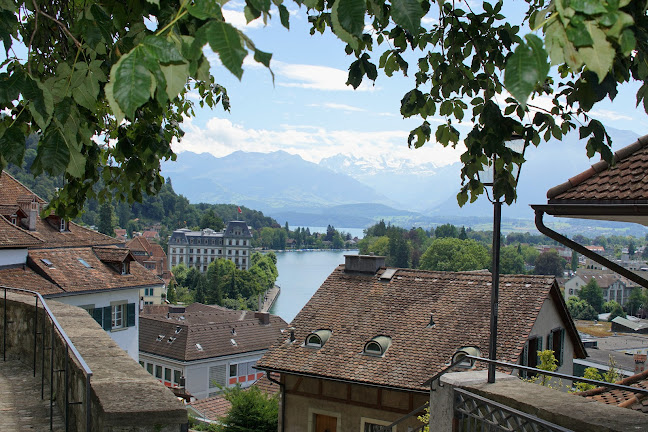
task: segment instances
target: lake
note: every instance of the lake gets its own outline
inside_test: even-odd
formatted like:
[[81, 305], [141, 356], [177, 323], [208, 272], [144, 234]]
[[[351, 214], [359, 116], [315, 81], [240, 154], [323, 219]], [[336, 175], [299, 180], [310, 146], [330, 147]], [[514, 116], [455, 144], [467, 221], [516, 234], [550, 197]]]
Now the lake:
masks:
[[276, 284], [281, 287], [281, 292], [269, 312], [283, 318], [286, 322], [290, 323], [296, 315], [312, 296], [315, 292], [338, 265], [345, 263], [344, 255], [356, 255], [359, 251], [337, 251], [323, 250], [321, 251], [301, 251], [277, 252], [277, 267], [279, 275]]

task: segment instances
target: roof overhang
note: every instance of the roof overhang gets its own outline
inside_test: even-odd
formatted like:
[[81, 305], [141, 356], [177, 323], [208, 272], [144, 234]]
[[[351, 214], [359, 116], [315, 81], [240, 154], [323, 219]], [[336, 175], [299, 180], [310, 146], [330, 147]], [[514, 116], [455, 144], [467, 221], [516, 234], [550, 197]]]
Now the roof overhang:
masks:
[[530, 205], [536, 211], [541, 211], [551, 216], [572, 218], [598, 220], [619, 222], [636, 223], [648, 226], [648, 203], [637, 204], [637, 203], [628, 204], [610, 203], [550, 203], [545, 205]]

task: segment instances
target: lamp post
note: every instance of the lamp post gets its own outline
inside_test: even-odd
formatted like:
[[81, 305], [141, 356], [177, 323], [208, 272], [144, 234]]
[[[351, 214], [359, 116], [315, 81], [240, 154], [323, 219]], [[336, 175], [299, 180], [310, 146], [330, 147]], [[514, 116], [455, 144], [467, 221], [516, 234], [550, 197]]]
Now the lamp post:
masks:
[[[497, 340], [498, 318], [499, 288], [500, 252], [501, 220], [501, 211], [502, 203], [499, 197], [495, 192], [495, 187], [497, 176], [496, 167], [497, 157], [495, 154], [489, 163], [490, 172], [484, 173], [488, 176], [492, 175], [492, 183], [484, 182], [484, 186], [491, 186], [493, 189], [493, 199], [488, 198], [493, 204], [493, 228], [492, 251], [492, 276], [491, 299], [490, 330], [489, 355], [489, 360], [497, 360]], [[514, 134], [509, 140], [505, 142], [505, 146], [513, 152], [523, 155], [526, 147], [526, 142], [522, 136]], [[494, 383], [495, 379], [496, 365], [493, 363], [489, 363], [488, 370], [488, 383]], [[517, 169], [513, 174], [517, 183], [520, 173], [519, 164]]]

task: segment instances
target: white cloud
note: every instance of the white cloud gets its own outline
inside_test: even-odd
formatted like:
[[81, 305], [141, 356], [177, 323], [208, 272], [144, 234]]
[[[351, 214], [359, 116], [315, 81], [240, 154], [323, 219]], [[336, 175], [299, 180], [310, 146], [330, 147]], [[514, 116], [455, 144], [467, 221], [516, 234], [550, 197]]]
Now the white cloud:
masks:
[[324, 158], [339, 154], [351, 155], [364, 158], [390, 160], [398, 159], [409, 161], [414, 164], [433, 162], [437, 167], [457, 162], [464, 149], [462, 144], [455, 148], [444, 148], [439, 144], [431, 142], [416, 150], [407, 147], [408, 130], [381, 130], [368, 132], [351, 130], [337, 130], [316, 126], [283, 124], [276, 130], [248, 129], [222, 118], [215, 117], [208, 121], [205, 128], [199, 128], [187, 119], [183, 126], [186, 133], [182, 141], [172, 144], [175, 152], [191, 151], [197, 153], [207, 152], [220, 158], [238, 150], [264, 153], [281, 150], [299, 155], [306, 160], [317, 163]]
[[632, 121], [633, 119], [632, 117], [619, 113], [615, 111], [605, 110], [601, 110], [593, 111], [589, 114], [593, 117], [601, 119], [609, 120], [613, 121], [624, 120]]
[[259, 18], [254, 20], [249, 23], [247, 23], [244, 13], [240, 11], [229, 9], [222, 9], [223, 15], [226, 21], [231, 24], [235, 27], [241, 29], [254, 29], [264, 27], [263, 19]]
[[[291, 64], [278, 61], [272, 61], [273, 69], [278, 77], [277, 84], [281, 86], [331, 91], [352, 91], [353, 87], [345, 85], [348, 75], [347, 71], [326, 66], [309, 65], [301, 64]], [[378, 88], [364, 81], [356, 91], [372, 91]]]
[[329, 109], [347, 112], [365, 112], [366, 110], [361, 108], [349, 105], [337, 103], [329, 102], [330, 103], [316, 104], [311, 104], [308, 106], [329, 108]]

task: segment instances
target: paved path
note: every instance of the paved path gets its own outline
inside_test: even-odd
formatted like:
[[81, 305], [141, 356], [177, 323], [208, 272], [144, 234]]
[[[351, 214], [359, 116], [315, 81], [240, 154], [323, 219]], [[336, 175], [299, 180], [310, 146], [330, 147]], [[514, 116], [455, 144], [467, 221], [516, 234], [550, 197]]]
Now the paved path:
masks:
[[268, 312], [274, 303], [276, 299], [280, 292], [280, 288], [278, 285], [274, 285], [273, 288], [269, 289], [266, 293], [263, 304], [261, 310], [261, 312]]
[[[39, 371], [34, 378], [30, 367], [16, 360], [7, 359], [5, 363], [0, 356], [0, 432], [49, 431], [49, 384], [45, 382], [45, 400], [41, 400], [41, 381]], [[63, 417], [59, 414], [58, 408], [54, 404], [54, 431], [64, 431]]]

